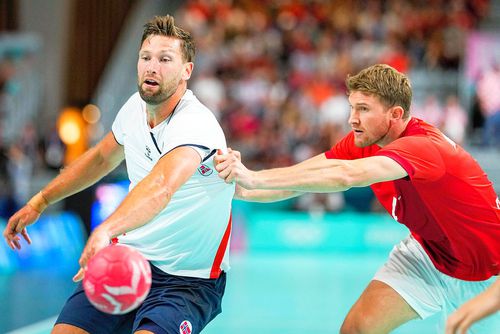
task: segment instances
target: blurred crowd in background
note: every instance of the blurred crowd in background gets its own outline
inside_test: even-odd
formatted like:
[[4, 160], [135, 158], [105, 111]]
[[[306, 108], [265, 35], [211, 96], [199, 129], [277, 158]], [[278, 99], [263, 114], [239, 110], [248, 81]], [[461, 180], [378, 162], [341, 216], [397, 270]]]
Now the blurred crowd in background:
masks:
[[[489, 0], [337, 1], [292, 0], [274, 1], [227, 0], [189, 0], [175, 15], [177, 24], [193, 33], [197, 48], [194, 73], [189, 86], [202, 101], [212, 109], [221, 122], [230, 147], [240, 150], [248, 167], [256, 169], [289, 165], [328, 150], [348, 131], [349, 108], [344, 83], [346, 76], [374, 63], [386, 63], [409, 75], [416, 70], [459, 74], [463, 66], [466, 35], [477, 28], [488, 12]], [[15, 114], [22, 113], [23, 103], [27, 103], [25, 91], [30, 80], [22, 80], [31, 63], [29, 54], [11, 54], [4, 52], [0, 56], [0, 217], [7, 217], [31, 196], [30, 181], [35, 171], [51, 168], [58, 169], [64, 165], [64, 145], [55, 130], [41, 134], [36, 119], [27, 119], [21, 127], [15, 128], [15, 137], [2, 135], [1, 131], [12, 130], [12, 124], [5, 122]], [[439, 127], [457, 143], [466, 145], [473, 130], [481, 132], [479, 145], [500, 147], [500, 59], [488, 70], [477, 77], [474, 94], [480, 118], [479, 129], [471, 129], [472, 109], [464, 104], [457, 89], [428, 95], [413, 101], [412, 114]], [[304, 196], [294, 204], [294, 208], [304, 210], [317, 207], [332, 211], [342, 210], [346, 204], [342, 194]]]

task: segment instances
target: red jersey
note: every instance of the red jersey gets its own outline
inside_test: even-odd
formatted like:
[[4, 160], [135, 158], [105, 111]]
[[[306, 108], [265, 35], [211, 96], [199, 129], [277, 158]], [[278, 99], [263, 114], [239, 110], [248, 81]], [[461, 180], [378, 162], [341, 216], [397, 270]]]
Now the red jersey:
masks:
[[500, 273], [500, 202], [491, 183], [478, 163], [462, 148], [454, 143], [433, 126], [413, 117], [399, 138], [382, 148], [376, 145], [360, 148], [355, 146], [352, 131], [324, 155], [328, 158], [349, 160], [373, 156], [386, 156], [400, 164], [408, 174], [406, 178], [370, 185], [375, 195], [387, 211], [399, 222], [408, 227], [414, 237], [422, 246], [438, 270], [448, 275], [459, 279], [472, 281], [485, 280]]

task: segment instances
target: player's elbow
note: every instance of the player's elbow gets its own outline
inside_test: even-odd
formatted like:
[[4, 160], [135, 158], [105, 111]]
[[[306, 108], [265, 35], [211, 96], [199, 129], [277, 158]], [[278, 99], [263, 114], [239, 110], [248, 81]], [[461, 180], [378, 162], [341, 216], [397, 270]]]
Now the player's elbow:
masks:
[[342, 177], [336, 177], [331, 183], [335, 191], [344, 191], [349, 189], [354, 186], [353, 179], [350, 178], [345, 176], [340, 176]]
[[151, 198], [161, 209], [165, 208], [170, 201], [173, 196], [176, 190], [169, 184], [166, 181], [163, 177], [159, 177], [154, 180], [150, 189]]
[[361, 172], [351, 169], [353, 168], [339, 167], [339, 173], [335, 174], [333, 182], [340, 190], [346, 190], [355, 187], [364, 186], [364, 181], [361, 176]]

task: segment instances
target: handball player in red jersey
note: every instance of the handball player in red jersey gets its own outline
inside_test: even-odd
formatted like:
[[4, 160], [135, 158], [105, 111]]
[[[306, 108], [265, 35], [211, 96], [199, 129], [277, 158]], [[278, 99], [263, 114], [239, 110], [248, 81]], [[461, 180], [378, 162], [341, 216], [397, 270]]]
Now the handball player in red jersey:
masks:
[[[249, 170], [242, 164], [239, 152], [233, 151], [215, 158], [219, 175], [227, 181], [238, 183], [236, 198], [252, 201], [268, 202], [294, 197], [306, 192], [339, 192], [355, 187], [370, 186], [382, 205], [395, 220], [409, 229], [410, 235], [393, 248], [388, 260], [376, 274], [347, 315], [340, 330], [341, 333], [386, 333], [413, 319], [425, 318], [441, 311], [444, 318], [462, 304], [487, 289], [495, 280], [500, 271], [500, 203], [492, 183], [472, 156], [433, 126], [410, 115], [412, 91], [408, 78], [388, 65], [378, 64], [365, 69], [353, 76], [348, 76], [346, 82], [351, 108], [349, 120], [352, 130], [329, 151], [290, 167], [256, 171]], [[471, 327], [471, 333], [500, 333], [500, 317], [497, 313], [478, 322]]]

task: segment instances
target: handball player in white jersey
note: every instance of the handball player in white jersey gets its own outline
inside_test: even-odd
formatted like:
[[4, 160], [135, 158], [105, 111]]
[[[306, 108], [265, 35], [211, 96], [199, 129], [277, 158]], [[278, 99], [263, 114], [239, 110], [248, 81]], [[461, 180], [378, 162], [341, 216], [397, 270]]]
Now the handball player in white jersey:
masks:
[[119, 111], [109, 133], [95, 146], [66, 168], [10, 219], [3, 235], [11, 249], [20, 249], [20, 237], [31, 243], [26, 227], [35, 222], [46, 207], [92, 185], [113, 170], [125, 159], [131, 185], [129, 193], [116, 211], [91, 233], [79, 262], [82, 269], [73, 278], [78, 282], [84, 277], [86, 263], [93, 255], [114, 240], [137, 249], [150, 261], [153, 277], [151, 290], [146, 300], [136, 311], [123, 315], [109, 315], [96, 310], [88, 301], [80, 284], [61, 312], [52, 331], [53, 334], [83, 333], [102, 334], [128, 333], [157, 334], [199, 333], [221, 310], [221, 302], [225, 287], [225, 272], [229, 269], [228, 254], [231, 225], [230, 214], [234, 185], [227, 185], [214, 171], [212, 155], [219, 149], [226, 150], [226, 142], [223, 132], [214, 115], [186, 87], [192, 72], [195, 49], [191, 35], [175, 25], [173, 16], [155, 17], [145, 25], [138, 57], [138, 92], [132, 95]]

